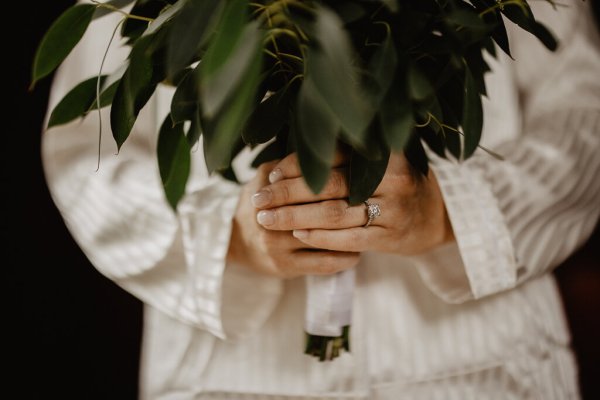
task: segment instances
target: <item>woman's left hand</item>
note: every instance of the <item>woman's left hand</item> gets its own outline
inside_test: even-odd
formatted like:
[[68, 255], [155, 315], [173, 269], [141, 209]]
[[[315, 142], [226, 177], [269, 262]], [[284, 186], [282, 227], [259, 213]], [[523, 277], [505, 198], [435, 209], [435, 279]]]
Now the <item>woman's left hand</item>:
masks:
[[319, 194], [313, 194], [304, 181], [299, 168], [296, 155], [292, 154], [283, 159], [274, 167], [269, 176], [270, 184], [260, 189], [251, 199], [257, 210], [257, 220], [264, 228], [272, 230], [292, 230], [295, 237], [310, 246], [321, 249], [355, 252], [376, 251], [406, 255], [420, 254], [454, 239], [452, 230], [436, 178], [431, 170], [428, 177], [417, 176], [410, 168], [406, 158], [401, 154], [392, 153], [388, 166], [382, 181], [368, 202], [379, 205], [382, 214], [375, 218], [368, 227], [364, 227], [367, 221], [367, 208], [365, 204], [349, 207], [347, 181], [345, 175], [346, 156], [338, 152], [328, 182]]

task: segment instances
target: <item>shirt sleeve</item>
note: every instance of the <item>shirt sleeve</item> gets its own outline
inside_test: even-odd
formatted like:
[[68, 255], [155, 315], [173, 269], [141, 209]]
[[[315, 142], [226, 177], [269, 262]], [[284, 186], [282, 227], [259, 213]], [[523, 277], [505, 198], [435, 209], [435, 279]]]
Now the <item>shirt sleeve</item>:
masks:
[[[240, 194], [240, 187], [218, 176], [211, 176], [205, 171], [202, 148], [193, 150], [192, 171], [185, 194], [175, 214], [166, 201], [160, 179], [156, 154], [156, 141], [158, 129], [167, 112], [171, 91], [160, 87], [141, 112], [130, 136], [118, 153], [110, 132], [108, 111], [91, 112], [84, 119], [45, 130], [42, 137], [42, 155], [44, 171], [51, 195], [71, 234], [93, 265], [103, 274], [147, 304], [185, 323], [204, 329], [221, 338], [231, 338], [255, 331], [266, 320], [277, 303], [282, 290], [282, 282], [278, 279], [252, 272], [238, 265], [226, 265], [232, 222]], [[94, 20], [82, 40], [55, 74], [50, 96], [49, 111], [53, 108], [67, 91], [83, 80], [97, 75], [111, 34], [119, 21], [117, 14]], [[104, 68], [107, 73], [117, 70], [127, 55], [127, 49], [116, 40], [109, 52]], [[99, 144], [100, 120], [103, 126], [102, 139]]]
[[544, 1], [532, 5], [536, 18], [545, 23], [557, 36], [560, 44], [556, 53], [548, 52], [532, 35], [513, 29], [510, 37], [514, 61], [511, 66], [511, 76], [516, 86], [521, 110], [521, 125], [512, 139], [500, 141], [493, 149], [504, 158], [500, 161], [481, 151], [462, 164], [436, 158], [432, 167], [440, 186], [456, 238], [456, 243], [445, 245], [415, 259], [420, 274], [428, 287], [446, 302], [458, 303], [487, 296], [512, 288], [529, 279], [551, 271], [575, 251], [588, 239], [596, 225], [600, 212], [600, 82], [600, 42], [589, 4], [577, 1], [553, 11]]

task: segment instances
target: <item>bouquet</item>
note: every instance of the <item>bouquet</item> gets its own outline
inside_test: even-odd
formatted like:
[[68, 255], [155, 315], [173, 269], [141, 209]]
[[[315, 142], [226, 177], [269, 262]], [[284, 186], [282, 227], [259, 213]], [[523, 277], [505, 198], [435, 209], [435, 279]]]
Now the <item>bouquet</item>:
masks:
[[[111, 12], [124, 16], [115, 28], [131, 50], [122, 68], [105, 74], [100, 65], [98, 73], [74, 87], [51, 112], [48, 127], [66, 123], [110, 105], [110, 126], [118, 149], [127, 140], [138, 115], [159, 84], [176, 86], [170, 110], [160, 129], [157, 147], [159, 168], [166, 198], [175, 211], [184, 193], [190, 169], [192, 147], [201, 139], [208, 171], [237, 181], [231, 162], [244, 147], [263, 146], [253, 162], [253, 167], [296, 151], [305, 182], [317, 194], [327, 182], [336, 149], [342, 146], [351, 154], [347, 172], [351, 206], [367, 200], [382, 180], [391, 151], [403, 152], [412, 167], [425, 176], [429, 170], [426, 146], [437, 155], [465, 161], [478, 149], [483, 123], [482, 96], [486, 95], [484, 76], [490, 70], [483, 53], [495, 56], [497, 47], [511, 56], [505, 22], [513, 23], [537, 37], [547, 48], [554, 50], [558, 44], [548, 29], [536, 20], [526, 0], [115, 0], [104, 2], [79, 3], [67, 9], [52, 25], [40, 43], [33, 66], [32, 86], [60, 65], [83, 36], [92, 20]], [[334, 332], [325, 332], [308, 320], [306, 353], [323, 360], [337, 357], [342, 349], [349, 350], [350, 321], [346, 317], [334, 322]], [[332, 290], [331, 308], [350, 303], [355, 276], [349, 271], [330, 277], [307, 277], [309, 297]]]

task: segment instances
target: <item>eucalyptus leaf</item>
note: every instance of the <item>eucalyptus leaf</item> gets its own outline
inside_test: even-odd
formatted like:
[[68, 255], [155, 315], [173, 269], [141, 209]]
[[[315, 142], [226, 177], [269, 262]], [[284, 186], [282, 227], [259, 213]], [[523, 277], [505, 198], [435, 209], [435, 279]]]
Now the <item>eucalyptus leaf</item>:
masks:
[[217, 61], [212, 58], [215, 52], [208, 52], [202, 62], [200, 90], [202, 106], [204, 114], [208, 117], [215, 115], [222, 106], [228, 97], [232, 96], [236, 87], [243, 79], [247, 70], [255, 57], [257, 49], [262, 39], [262, 34], [259, 30], [257, 21], [245, 25], [231, 51], [216, 70], [211, 70]]
[[149, 99], [155, 88], [156, 84], [153, 80], [153, 61], [151, 55], [148, 51], [149, 47], [152, 43], [152, 36], [147, 36], [139, 39], [131, 53], [129, 65], [119, 83], [114, 96], [110, 117], [113, 136], [119, 149], [128, 137], [138, 116], [139, 112]]
[[376, 160], [369, 159], [365, 157], [357, 151], [352, 152], [349, 169], [349, 197], [348, 201], [351, 206], [357, 205], [369, 199], [382, 181], [384, 175], [389, 161], [390, 153], [390, 149], [381, 142], [379, 142], [382, 154], [381, 158]]
[[457, 9], [446, 16], [446, 22], [452, 25], [456, 25], [460, 27], [465, 27], [469, 28], [473, 30], [485, 30], [489, 29], [488, 25], [476, 12], [472, 11], [467, 11], [467, 9]]
[[320, 193], [323, 189], [331, 173], [331, 167], [314, 154], [312, 150], [308, 146], [304, 139], [298, 130], [298, 121], [293, 117], [290, 133], [290, 138], [296, 151], [301, 172], [304, 180], [307, 185], [314, 194]]
[[189, 0], [180, 0], [175, 3], [164, 8], [160, 14], [151, 22], [141, 36], [144, 36], [155, 33], [157, 30], [162, 28], [164, 24], [174, 17], [178, 13], [180, 12], [184, 4], [188, 4]]
[[363, 142], [367, 128], [374, 115], [374, 110], [367, 100], [366, 92], [360, 87], [360, 81], [354, 61], [355, 53], [347, 33], [339, 17], [329, 8], [317, 7], [316, 19], [313, 27], [316, 43], [308, 47], [306, 54], [307, 75], [315, 82], [315, 86], [328, 107], [338, 120], [343, 130], [351, 141], [359, 144]]
[[232, 151], [239, 138], [241, 141], [241, 131], [244, 123], [253, 108], [256, 98], [256, 92], [260, 83], [262, 60], [261, 48], [256, 48], [254, 57], [239, 86], [235, 91], [236, 95], [231, 98], [215, 117], [207, 118], [203, 126], [205, 159], [209, 172], [226, 169], [231, 160]]
[[[151, 20], [157, 18], [163, 9], [170, 4], [162, 0], [136, 0], [133, 6], [129, 12], [129, 14], [146, 18]], [[127, 18], [121, 28], [121, 35], [125, 38], [127, 38], [127, 45], [134, 45], [137, 39], [141, 37], [148, 27], [150, 21], [143, 20], [136, 18]]]
[[393, 12], [397, 12], [399, 8], [398, 5], [398, 0], [383, 0], [383, 3]]
[[190, 146], [191, 147], [195, 146], [199, 140], [201, 136], [202, 132], [202, 126], [200, 114], [199, 109], [194, 115], [191, 120], [189, 128], [186, 134], [186, 137]]
[[434, 88], [429, 80], [417, 66], [413, 64], [411, 64], [408, 70], [408, 83], [409, 93], [411, 98], [418, 101], [423, 100], [429, 96], [434, 90]]
[[[483, 19], [495, 25], [491, 33], [492, 38], [507, 55], [512, 58], [508, 36], [505, 24], [502, 15], [499, 11], [495, 10], [490, 12], [485, 12]], [[472, 0], [472, 2], [478, 11], [482, 13], [494, 5], [487, 4], [485, 0]]]
[[[117, 89], [119, 85], [119, 81], [116, 81], [102, 91], [100, 95], [100, 108], [106, 107], [112, 104]], [[88, 110], [87, 109], [87, 113], [97, 109], [98, 105], [96, 97], [94, 97], [93, 101]]]
[[391, 149], [398, 151], [403, 149], [414, 128], [415, 124], [412, 105], [406, 92], [406, 88], [401, 85], [396, 84], [389, 90], [380, 107], [379, 115], [383, 136]]
[[474, 153], [478, 146], [481, 136], [483, 124], [483, 111], [482, 102], [474, 79], [468, 67], [465, 72], [465, 86], [464, 109], [462, 121], [462, 124], [464, 136], [464, 148], [463, 155], [466, 160], [468, 158]]
[[157, 145], [158, 165], [165, 195], [173, 210], [177, 210], [177, 205], [184, 194], [186, 185], [191, 169], [191, 162], [190, 147], [184, 135], [183, 124], [179, 124], [173, 125], [170, 115], [166, 117], [160, 128]]
[[75, 46], [82, 38], [92, 19], [96, 6], [92, 4], [78, 4], [69, 8], [58, 17], [52, 24], [42, 39], [36, 52], [34, 60], [31, 87], [33, 87], [37, 81], [53, 72], [64, 60], [71, 52]]
[[242, 136], [245, 143], [252, 145], [266, 143], [277, 135], [288, 121], [288, 112], [292, 94], [288, 88], [284, 87], [261, 102], [252, 113], [246, 122], [242, 132]]
[[556, 50], [558, 43], [553, 34], [542, 24], [536, 21], [530, 8], [525, 2], [519, 2], [519, 4], [505, 4], [501, 12], [510, 20], [519, 26], [523, 29], [537, 37], [548, 49], [552, 51]]
[[215, 25], [218, 20], [223, 8], [224, 1], [214, 0], [181, 0], [176, 4], [181, 3], [183, 8], [174, 18], [171, 30], [169, 35], [167, 57], [168, 64], [167, 71], [169, 76], [173, 76], [178, 71], [190, 64], [192, 62], [213, 32]]
[[[98, 5], [93, 15], [93, 19], [97, 19], [117, 11], [115, 9]], [[117, 9], [121, 9], [134, 2], [136, 0], [111, 0], [103, 3], [113, 7]]]
[[395, 77], [398, 65], [398, 55], [393, 42], [390, 31], [388, 32], [383, 41], [374, 53], [370, 60], [368, 69], [374, 81], [377, 85], [374, 96], [374, 104], [379, 105], [393, 82]]
[[439, 157], [446, 158], [445, 147], [445, 142], [443, 139], [441, 130], [434, 130], [432, 126], [428, 125], [429, 126], [422, 127], [417, 130], [420, 136], [431, 150], [435, 152]]
[[[79, 117], [85, 116], [91, 107], [96, 101], [98, 77], [92, 77], [80, 83], [67, 93], [54, 108], [51, 113], [48, 124], [48, 128], [58, 125], [64, 124], [72, 121]], [[100, 79], [104, 81], [107, 76], [103, 75]]]
[[277, 137], [265, 146], [255, 157], [251, 164], [252, 168], [258, 168], [261, 164], [275, 160], [282, 159], [287, 153], [287, 147], [288, 135], [289, 127], [285, 132], [281, 132]]
[[331, 166], [336, 148], [337, 136], [340, 127], [336, 118], [331, 112], [316, 89], [315, 84], [309, 76], [303, 83], [298, 96], [296, 134], [302, 135], [302, 141], [315, 157], [319, 159], [324, 165]]
[[418, 133], [415, 132], [409, 139], [406, 145], [404, 150], [404, 154], [412, 169], [413, 169], [420, 174], [425, 177], [428, 175], [429, 169], [429, 162], [428, 157], [426, 153]]
[[173, 120], [173, 123], [179, 123], [188, 120], [193, 120], [199, 111], [200, 87], [200, 63], [195, 68], [187, 72], [178, 85], [171, 100], [171, 116]]

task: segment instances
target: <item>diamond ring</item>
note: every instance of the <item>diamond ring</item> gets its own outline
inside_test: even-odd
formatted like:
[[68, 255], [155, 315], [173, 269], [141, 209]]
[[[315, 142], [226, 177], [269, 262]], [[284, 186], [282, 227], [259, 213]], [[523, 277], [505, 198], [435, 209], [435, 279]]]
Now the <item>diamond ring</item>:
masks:
[[364, 203], [367, 207], [367, 216], [368, 218], [366, 224], [362, 227], [368, 227], [372, 223], [375, 218], [380, 216], [381, 214], [381, 210], [379, 205], [375, 203], [369, 203], [368, 201], [364, 201]]

